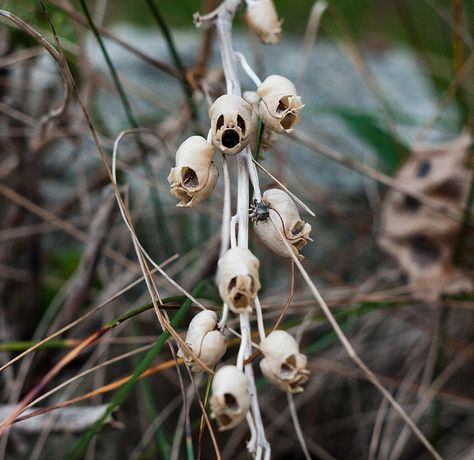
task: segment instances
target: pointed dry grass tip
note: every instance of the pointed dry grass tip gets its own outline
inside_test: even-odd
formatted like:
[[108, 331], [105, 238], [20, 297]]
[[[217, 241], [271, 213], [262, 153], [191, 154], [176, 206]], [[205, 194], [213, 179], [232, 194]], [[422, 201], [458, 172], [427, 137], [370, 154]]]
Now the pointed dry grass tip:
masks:
[[211, 122], [211, 131], [213, 144], [225, 154], [234, 154], [238, 153], [248, 145], [251, 137], [252, 124], [252, 119], [255, 115], [250, 104], [240, 97], [233, 95], [223, 95], [217, 99], [209, 109], [209, 115]]
[[277, 330], [269, 334], [260, 344], [260, 349], [264, 357], [260, 363], [261, 370], [266, 379], [273, 385], [283, 391], [291, 393], [298, 393], [304, 391], [303, 384], [309, 379], [309, 371], [307, 368], [307, 359], [305, 355], [300, 353], [298, 344], [292, 336], [285, 331]]
[[277, 254], [284, 257], [290, 258], [291, 256], [286, 245], [283, 240], [284, 237], [296, 256], [301, 260], [305, 258], [300, 254], [301, 249], [311, 240], [309, 236], [311, 229], [311, 225], [301, 220], [295, 203], [287, 193], [279, 189], [269, 189], [263, 193], [262, 201], [269, 206], [269, 218], [255, 221], [255, 231], [260, 240], [270, 249]]
[[176, 153], [176, 167], [172, 168], [168, 178], [171, 193], [181, 200], [177, 205], [179, 207], [191, 207], [205, 200], [212, 192], [217, 182], [218, 176], [218, 171], [215, 165], [212, 161], [215, 153], [214, 147], [210, 144], [202, 136], [192, 136], [183, 142], [178, 149]]
[[[205, 310], [198, 313], [192, 320], [189, 325], [185, 341], [194, 354], [207, 366], [211, 368], [223, 357], [226, 351], [226, 338], [217, 328], [218, 320], [216, 312]], [[183, 357], [185, 362], [190, 366], [193, 372], [200, 372], [205, 370], [195, 359], [193, 355], [187, 353], [183, 348], [178, 351], [178, 357]]]
[[281, 21], [279, 21], [273, 0], [247, 0], [248, 7], [245, 17], [247, 23], [249, 27], [260, 39], [265, 44], [275, 44], [279, 42], [281, 35]]
[[219, 369], [215, 375], [212, 384], [212, 396], [210, 400], [211, 412], [211, 417], [216, 419], [220, 431], [230, 430], [240, 424], [244, 419], [250, 407], [250, 403], [249, 382], [245, 374], [235, 366], [231, 365], [227, 365]]
[[253, 303], [261, 286], [259, 278], [259, 260], [254, 256], [250, 250], [238, 247], [235, 247], [228, 250], [221, 258], [218, 263], [217, 282], [221, 298], [229, 307], [234, 312], [239, 314], [247, 311], [251, 311]]
[[299, 120], [299, 113], [304, 106], [300, 98], [297, 94], [296, 89], [293, 83], [285, 77], [277, 75], [271, 75], [265, 79], [257, 89], [257, 94], [261, 97], [260, 108], [260, 115], [265, 126], [274, 131], [280, 133], [286, 132], [288, 133], [292, 131], [293, 127]]

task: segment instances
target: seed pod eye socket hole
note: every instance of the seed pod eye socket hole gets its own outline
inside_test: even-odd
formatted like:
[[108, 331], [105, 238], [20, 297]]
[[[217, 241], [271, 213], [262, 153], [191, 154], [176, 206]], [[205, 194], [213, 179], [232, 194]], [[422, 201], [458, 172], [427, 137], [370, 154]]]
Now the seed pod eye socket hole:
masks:
[[289, 113], [285, 115], [281, 121], [281, 126], [285, 129], [289, 129], [294, 125], [297, 120], [297, 116], [293, 113]]
[[225, 393], [224, 396], [225, 403], [228, 409], [229, 409], [234, 412], [236, 412], [239, 410], [239, 406], [237, 401], [235, 397], [231, 394], [229, 393]]
[[229, 290], [233, 289], [236, 285], [236, 283], [237, 277], [233, 277], [229, 283], [228, 288]]
[[246, 129], [246, 125], [244, 120], [239, 114], [237, 117], [237, 123], [238, 127], [242, 130], [242, 135], [246, 136], [245, 135]]
[[199, 183], [196, 172], [192, 169], [188, 167], [184, 167], [182, 170], [182, 179], [183, 183], [190, 187], [195, 187], [199, 185]]
[[292, 230], [291, 231], [292, 234], [295, 235], [300, 234], [304, 227], [304, 223], [301, 221], [297, 221], [294, 226]]
[[294, 371], [290, 365], [285, 362], [281, 364], [281, 375], [283, 378], [287, 378], [291, 376], [291, 375]]
[[219, 130], [224, 124], [224, 116], [222, 115], [220, 115], [217, 121], [216, 125], [216, 129]]
[[285, 96], [279, 100], [279, 103], [277, 108], [277, 112], [282, 112], [290, 108], [289, 100], [289, 96]]

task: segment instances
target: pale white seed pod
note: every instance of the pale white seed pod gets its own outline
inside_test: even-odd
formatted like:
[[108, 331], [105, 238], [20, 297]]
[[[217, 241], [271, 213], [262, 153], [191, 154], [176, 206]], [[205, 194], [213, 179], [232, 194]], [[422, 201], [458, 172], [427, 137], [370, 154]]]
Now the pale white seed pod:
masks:
[[[185, 342], [193, 352], [206, 366], [211, 367], [215, 365], [224, 355], [226, 351], [226, 341], [225, 336], [217, 329], [218, 319], [216, 312], [205, 310], [197, 314], [189, 324]], [[183, 357], [185, 361], [191, 368], [192, 372], [200, 372], [205, 370], [195, 358], [184, 350], [180, 348], [178, 352], [178, 356]]]
[[275, 44], [279, 42], [281, 35], [281, 21], [279, 21], [273, 0], [247, 0], [248, 8], [245, 17], [249, 27], [260, 39], [265, 44]]
[[298, 344], [290, 334], [281, 330], [277, 330], [270, 333], [260, 344], [260, 349], [264, 357], [260, 363], [260, 367], [263, 374], [270, 383], [283, 391], [291, 393], [298, 393], [304, 390], [303, 386], [309, 378], [309, 371], [307, 368], [307, 359], [305, 355], [300, 353]]
[[[255, 116], [254, 116], [252, 120], [252, 124], [251, 137], [249, 145], [252, 152], [256, 151], [258, 135], [258, 113], [259, 109], [260, 99], [256, 92], [248, 91], [243, 93], [243, 97], [252, 107]], [[263, 132], [260, 143], [260, 153], [261, 153], [271, 148], [276, 138], [276, 133], [270, 129], [264, 129]]]
[[215, 165], [212, 161], [215, 153], [214, 147], [210, 144], [202, 136], [192, 136], [183, 142], [177, 150], [175, 159], [176, 167], [172, 168], [168, 178], [171, 193], [181, 200], [176, 207], [191, 207], [205, 200], [212, 192], [217, 182], [218, 176], [218, 171]]
[[299, 120], [299, 113], [304, 106], [300, 98], [297, 94], [296, 89], [293, 83], [285, 77], [277, 75], [271, 75], [265, 79], [257, 89], [257, 93], [261, 100], [259, 108], [259, 113], [265, 126], [278, 133], [291, 132], [294, 126]]
[[212, 395], [210, 399], [211, 417], [216, 419], [219, 426], [219, 430], [223, 431], [231, 429], [240, 424], [245, 418], [250, 406], [250, 401], [249, 382], [245, 374], [235, 366], [231, 365], [226, 365], [218, 370], [214, 376], [212, 384]]
[[252, 304], [261, 286], [259, 278], [259, 260], [254, 256], [250, 250], [239, 247], [235, 247], [228, 250], [220, 259], [218, 263], [217, 280], [220, 295], [222, 299], [229, 307], [234, 312], [238, 314], [252, 310]]
[[246, 147], [250, 141], [254, 114], [251, 105], [240, 97], [233, 95], [223, 95], [216, 100], [209, 109], [209, 115], [211, 122], [211, 131], [213, 144], [225, 154], [234, 154], [238, 153]]
[[287, 247], [282, 238], [285, 237], [287, 242], [300, 261], [305, 258], [300, 254], [300, 250], [311, 240], [309, 236], [311, 229], [311, 225], [301, 220], [298, 210], [294, 202], [287, 193], [279, 189], [269, 189], [263, 193], [262, 199], [269, 207], [269, 217], [264, 220], [257, 220], [255, 223], [255, 231], [260, 240], [270, 249], [277, 254], [284, 257], [291, 258]]

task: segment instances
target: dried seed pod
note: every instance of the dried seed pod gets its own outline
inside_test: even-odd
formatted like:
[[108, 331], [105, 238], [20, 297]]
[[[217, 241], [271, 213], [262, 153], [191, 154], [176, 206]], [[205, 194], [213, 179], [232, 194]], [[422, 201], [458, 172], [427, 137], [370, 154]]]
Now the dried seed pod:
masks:
[[294, 84], [286, 78], [278, 75], [271, 75], [265, 79], [257, 89], [257, 94], [262, 98], [259, 108], [259, 112], [265, 126], [278, 133], [291, 132], [293, 127], [299, 120], [299, 112], [304, 106], [300, 98], [297, 94]]
[[[453, 266], [453, 256], [460, 232], [461, 223], [435, 212], [412, 197], [404, 195], [394, 190], [389, 190], [386, 195], [381, 210], [381, 227], [379, 237], [379, 243], [385, 251], [395, 258], [406, 275], [414, 296], [423, 302], [432, 303], [438, 301], [442, 295], [470, 292], [474, 289], [473, 279], [459, 267]], [[448, 143], [414, 146], [411, 156], [398, 172], [396, 178], [402, 183], [409, 185], [412, 189], [423, 193], [427, 196], [454, 208], [466, 203], [472, 178], [472, 174], [466, 162], [472, 142], [470, 131], [466, 131]]]
[[[256, 151], [258, 135], [258, 113], [259, 109], [260, 99], [256, 92], [248, 91], [243, 93], [243, 98], [251, 105], [254, 112], [254, 116], [252, 120], [251, 138], [249, 144], [252, 152]], [[270, 129], [266, 129], [264, 127], [262, 136], [260, 142], [260, 159], [263, 159], [261, 153], [271, 148], [276, 138], [276, 133]]]
[[233, 95], [223, 95], [216, 100], [209, 109], [209, 115], [211, 122], [211, 129], [213, 144], [225, 154], [236, 154], [245, 148], [248, 144], [250, 140], [254, 114], [249, 103], [240, 97]]
[[258, 259], [254, 256], [250, 250], [238, 247], [235, 247], [228, 250], [221, 258], [218, 263], [217, 281], [220, 295], [223, 300], [233, 312], [239, 313], [251, 311], [253, 301], [261, 287], [258, 270], [260, 264]]
[[275, 253], [284, 257], [291, 257], [287, 247], [281, 237], [284, 236], [295, 254], [301, 261], [304, 257], [300, 254], [300, 250], [311, 240], [309, 236], [311, 229], [311, 225], [301, 220], [296, 205], [287, 193], [278, 189], [268, 189], [263, 195], [262, 199], [269, 207], [269, 218], [264, 220], [256, 220], [254, 226], [257, 235], [264, 244]]
[[303, 392], [303, 385], [308, 380], [309, 372], [307, 368], [307, 359], [305, 355], [300, 353], [298, 344], [290, 334], [281, 330], [276, 330], [269, 334], [260, 344], [260, 349], [264, 357], [260, 363], [261, 371], [269, 382], [284, 391], [292, 393]]
[[[189, 325], [185, 341], [194, 353], [203, 363], [209, 367], [214, 366], [224, 355], [226, 351], [226, 340], [223, 334], [217, 328], [218, 320], [216, 312], [205, 310], [197, 314], [192, 320]], [[183, 357], [185, 361], [191, 368], [192, 372], [200, 372], [204, 370], [200, 364], [196, 361], [192, 355], [188, 355], [185, 350], [181, 349], [178, 352], [178, 356]]]
[[275, 44], [279, 42], [281, 34], [281, 23], [279, 20], [274, 4], [272, 0], [247, 0], [248, 8], [245, 17], [249, 27], [260, 39], [265, 44]]
[[215, 153], [214, 147], [210, 144], [201, 136], [192, 136], [183, 142], [178, 149], [176, 153], [176, 167], [172, 168], [168, 178], [171, 193], [181, 200], [177, 205], [179, 207], [190, 207], [201, 202], [209, 196], [213, 190], [217, 182], [218, 176], [218, 171], [215, 165], [212, 161]]
[[235, 366], [231, 365], [227, 365], [219, 369], [215, 375], [212, 384], [212, 396], [210, 400], [211, 411], [211, 417], [216, 419], [219, 426], [219, 430], [223, 431], [231, 429], [235, 427], [243, 421], [250, 407], [250, 402], [249, 383], [246, 375]]

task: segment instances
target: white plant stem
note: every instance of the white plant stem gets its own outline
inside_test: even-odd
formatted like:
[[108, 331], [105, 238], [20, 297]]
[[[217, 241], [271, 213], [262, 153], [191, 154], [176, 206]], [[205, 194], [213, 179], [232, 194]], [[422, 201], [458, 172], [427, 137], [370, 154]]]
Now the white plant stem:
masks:
[[[264, 451], [266, 460], [270, 458], [270, 445], [266, 439], [258, 401], [252, 365], [251, 363], [244, 365], [245, 360], [252, 355], [251, 332], [249, 314], [245, 312], [240, 314], [240, 326], [242, 338], [238, 356], [238, 365], [241, 364], [249, 381], [249, 387], [251, 398], [251, 411], [254, 424], [250, 426], [252, 437], [257, 442], [248, 445], [256, 459], [261, 459]], [[221, 58], [226, 82], [227, 94], [241, 96], [241, 90], [237, 72], [235, 55], [232, 44], [232, 23], [235, 12], [240, 4], [240, 0], [226, 0], [218, 10], [216, 22], [216, 26], [219, 42]], [[250, 149], [246, 148], [237, 155], [238, 179], [237, 206], [236, 218], [238, 225], [237, 246], [248, 249], [249, 193], [249, 165], [252, 163]], [[252, 175], [254, 191], [260, 193], [255, 169]], [[234, 231], [231, 227], [231, 238]], [[252, 433], [253, 428], [256, 435]]]
[[236, 58], [240, 63], [243, 69], [254, 83], [258, 88], [262, 83], [260, 79], [256, 74], [248, 63], [245, 57], [242, 53], [236, 51], [235, 56]]

